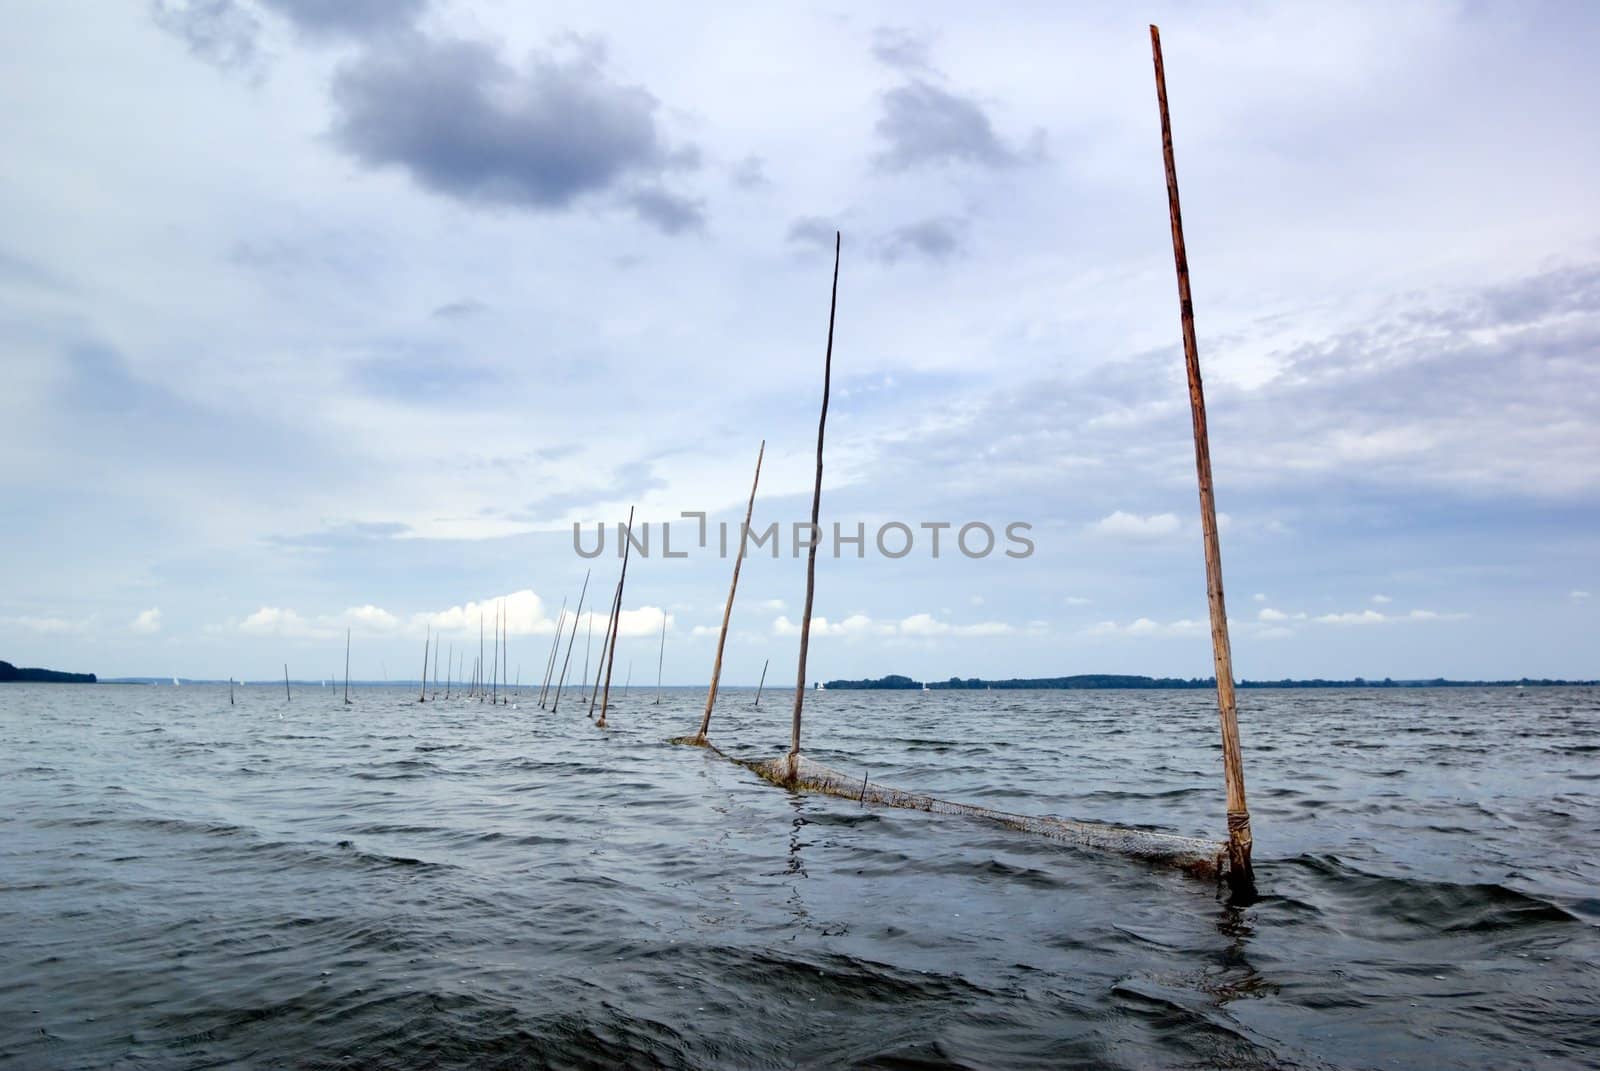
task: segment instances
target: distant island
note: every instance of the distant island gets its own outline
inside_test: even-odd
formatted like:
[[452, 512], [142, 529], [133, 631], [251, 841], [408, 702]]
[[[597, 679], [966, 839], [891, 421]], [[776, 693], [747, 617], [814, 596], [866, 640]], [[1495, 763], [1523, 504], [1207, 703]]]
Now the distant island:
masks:
[[[1216, 678], [1157, 678], [1135, 675], [1086, 674], [1061, 677], [991, 680], [975, 678], [922, 682], [900, 675], [890, 675], [873, 680], [832, 680], [822, 684], [825, 690], [1046, 690], [1126, 689], [1139, 690], [1211, 689], [1216, 687]], [[1263, 681], [1242, 680], [1236, 686], [1242, 689], [1395, 688], [1596, 686], [1600, 681], [1591, 680], [1531, 679], [1503, 680], [1393, 679], [1371, 680], [1359, 677], [1347, 680], [1322, 679]]]
[[78, 683], [97, 683], [97, 677], [94, 673], [84, 674], [64, 672], [39, 668], [19, 668], [6, 661], [0, 660], [0, 683], [13, 682]]

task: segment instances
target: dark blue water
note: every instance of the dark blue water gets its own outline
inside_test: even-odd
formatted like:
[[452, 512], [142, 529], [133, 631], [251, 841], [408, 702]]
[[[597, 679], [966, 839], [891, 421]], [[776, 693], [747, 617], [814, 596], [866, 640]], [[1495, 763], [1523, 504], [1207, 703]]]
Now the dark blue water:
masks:
[[[552, 717], [533, 704], [415, 703], [413, 694], [364, 690], [347, 709], [332, 689], [244, 689], [232, 708], [225, 688], [0, 685], [0, 1064], [22, 1068], [171, 1067], [1593, 1067], [1600, 1058], [1600, 700], [1596, 690], [1244, 692], [1241, 714], [1262, 900], [1241, 910], [1203, 881], [969, 820], [789, 794], [706, 752], [662, 743], [695, 725], [704, 693], [670, 692], [659, 708], [636, 688], [597, 731], [574, 704]], [[811, 695], [806, 735], [815, 758], [883, 782], [1006, 809], [1216, 836], [1223, 822], [1213, 697], [1205, 693], [830, 693]], [[725, 691], [712, 738], [734, 753], [776, 755], [787, 743], [788, 697]]]

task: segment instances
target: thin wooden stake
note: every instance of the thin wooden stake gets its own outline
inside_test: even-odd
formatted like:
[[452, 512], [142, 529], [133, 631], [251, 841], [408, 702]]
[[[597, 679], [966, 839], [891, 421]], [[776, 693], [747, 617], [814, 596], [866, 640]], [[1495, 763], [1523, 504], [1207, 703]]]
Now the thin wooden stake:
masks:
[[597, 727], [603, 728], [607, 726], [607, 715], [609, 693], [614, 663], [615, 649], [619, 633], [621, 606], [627, 568], [631, 547], [631, 527], [634, 511], [631, 507], [624, 538], [624, 555], [618, 584], [616, 605], [613, 614], [611, 648], [607, 660], [605, 685], [602, 694], [600, 714], [596, 722]]
[[602, 649], [595, 667], [596, 671], [587, 713], [592, 719], [598, 702], [601, 672], [601, 668], [604, 664], [611, 637], [611, 628], [613, 617], [620, 600], [621, 592], [620, 580], [614, 592], [613, 600], [608, 609], [606, 625], [602, 638]]
[[349, 697], [349, 680], [350, 636], [350, 629], [347, 628], [347, 643], [345, 665], [344, 705], [351, 705], [351, 701]]
[[590, 571], [586, 570], [585, 580], [580, 591], [580, 599], [575, 612], [574, 620], [567, 650], [558, 679], [556, 691], [551, 703], [550, 710], [552, 714], [556, 712], [564, 685], [565, 676], [570, 665], [575, 638], [579, 622], [582, 618], [582, 613], [587, 587], [590, 577]]
[[[455, 662], [452, 641], [446, 661], [446, 693], [445, 698], [449, 700], [451, 686], [454, 673]], [[435, 674], [435, 684], [437, 687], [437, 668]]]
[[725, 604], [723, 618], [714, 660], [713, 671], [701, 725], [694, 742], [703, 746], [706, 742], [709, 726], [718, 691], [726, 639], [752, 515], [764, 452], [764, 438], [760, 445], [751, 492], [748, 500], [746, 517], [740, 533], [728, 598]]
[[808, 551], [807, 582], [800, 636], [796, 692], [793, 707], [791, 746], [788, 756], [788, 780], [791, 785], [797, 780], [809, 637], [814, 598], [816, 553], [820, 538], [819, 522], [821, 486], [823, 473], [823, 445], [831, 377], [831, 354], [833, 346], [840, 253], [843, 238], [836, 230], [836, 246], [825, 362], [824, 387], [818, 431], [816, 473], [811, 518], [811, 539]]
[[480, 652], [477, 665], [475, 669], [476, 689], [478, 699], [481, 703], [483, 699], [483, 690], [481, 686], [483, 682], [484, 640], [485, 625], [483, 613], [480, 609]]
[[1222, 575], [1204, 397], [1199, 361], [1192, 301], [1159, 30], [1154, 24], [1149, 27], [1159, 108], [1172, 240], [1180, 304], [1180, 319], [1189, 390], [1201, 514], [1209, 608], [1223, 748], [1231, 884], [1236, 893], [1247, 895], [1254, 893], [1251, 828], [1246, 797]]
[[437, 701], [438, 697], [437, 684], [438, 686], [438, 650], [435, 646], [434, 651], [433, 678], [433, 699]]
[[753, 706], [759, 709], [759, 704], [770, 659], [766, 659], [764, 663], [760, 681], [758, 684], [758, 691]]
[[660, 644], [660, 649], [658, 655], [658, 678], [656, 694], [654, 705], [660, 705], [661, 695], [662, 670], [664, 663], [664, 643], [666, 635], [667, 617], [665, 609], [662, 610], [662, 624]]
[[235, 705], [234, 696], [234, 682], [230, 675], [229, 685], [230, 683], [230, 706]]
[[588, 671], [590, 667], [590, 658], [592, 651], [592, 635], [593, 613], [592, 610], [586, 628], [586, 650], [582, 684], [587, 685], [589, 680], [588, 675]]
[[290, 688], [287, 667], [284, 663], [284, 675], [286, 694], [286, 701], [292, 701], [292, 696], [290, 692]]
[[427, 672], [429, 653], [429, 646], [431, 642], [431, 626], [425, 639], [425, 649], [418, 703], [426, 703], [426, 692]]
[[549, 686], [552, 682], [555, 670], [555, 662], [559, 649], [559, 638], [564, 625], [566, 598], [564, 598], [553, 635], [552, 647], [547, 658], [547, 666], [539, 698], [539, 705], [543, 707], [548, 696]]

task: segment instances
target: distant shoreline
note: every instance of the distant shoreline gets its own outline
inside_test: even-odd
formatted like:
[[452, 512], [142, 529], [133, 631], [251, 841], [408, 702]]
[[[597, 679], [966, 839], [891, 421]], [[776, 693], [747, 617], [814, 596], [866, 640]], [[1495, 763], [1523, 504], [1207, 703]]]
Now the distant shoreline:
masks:
[[96, 675], [92, 673], [84, 674], [59, 671], [33, 667], [17, 667], [8, 662], [0, 661], [0, 683], [77, 683], [90, 684], [97, 683]]
[[[897, 674], [875, 679], [826, 681], [821, 684], [824, 690], [1128, 690], [1173, 690], [1212, 689], [1216, 687], [1216, 678], [1154, 678], [1146, 676], [1088, 674], [1051, 678], [1014, 678], [999, 680], [974, 678], [921, 682]], [[1285, 679], [1274, 681], [1241, 680], [1235, 686], [1241, 689], [1351, 689], [1460, 688], [1597, 686], [1600, 681], [1526, 678], [1511, 680], [1390, 679], [1374, 680], [1359, 677], [1346, 680], [1316, 679]]]

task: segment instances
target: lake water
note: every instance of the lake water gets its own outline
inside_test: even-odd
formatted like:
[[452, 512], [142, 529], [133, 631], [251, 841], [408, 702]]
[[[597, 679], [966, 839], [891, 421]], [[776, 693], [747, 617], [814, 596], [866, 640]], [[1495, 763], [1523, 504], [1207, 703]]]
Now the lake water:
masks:
[[[414, 691], [362, 689], [346, 708], [334, 689], [246, 687], [231, 708], [225, 687], [3, 685], [0, 700], [0, 1065], [30, 1069], [120, 1066], [875, 1068], [1006, 1067], [1596, 1067], [1600, 1050], [1600, 690], [1248, 691], [1240, 703], [1261, 900], [1232, 908], [1212, 883], [971, 820], [788, 794], [708, 752], [663, 743], [696, 725], [704, 691], [632, 689], [597, 731], [569, 695], [552, 717], [524, 689], [517, 707], [456, 700], [418, 706]], [[807, 703], [807, 754], [872, 780], [999, 808], [1218, 837], [1224, 824], [1214, 697], [1207, 692], [811, 693]], [[732, 753], [767, 757], [786, 749], [790, 695], [724, 690], [711, 737]]]

